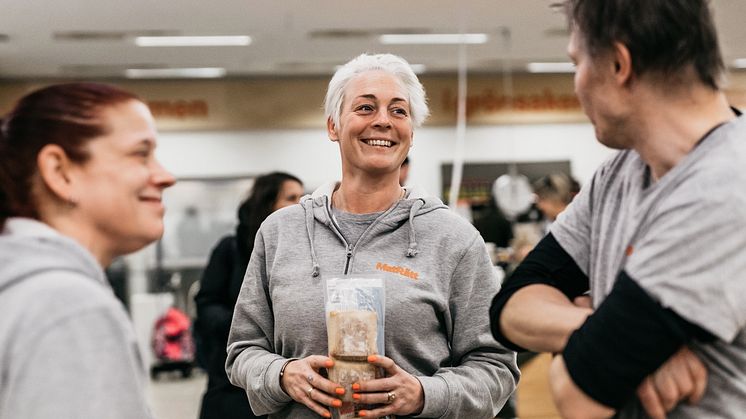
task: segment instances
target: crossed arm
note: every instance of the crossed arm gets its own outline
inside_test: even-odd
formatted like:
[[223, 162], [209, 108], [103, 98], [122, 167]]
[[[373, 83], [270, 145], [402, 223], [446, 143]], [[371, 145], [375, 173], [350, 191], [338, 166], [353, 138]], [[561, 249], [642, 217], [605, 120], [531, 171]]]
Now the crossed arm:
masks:
[[[685, 343], [692, 337], [707, 334], [655, 303], [630, 277], [621, 278], [616, 287], [594, 314], [589, 304], [583, 304], [584, 298], [577, 299], [589, 287], [587, 278], [550, 233], [526, 259], [493, 302], [491, 313], [493, 334], [501, 342], [514, 349], [557, 353], [550, 369], [551, 388], [558, 408], [564, 417], [583, 418], [608, 418], [636, 394], [651, 417], [661, 418], [683, 399], [696, 403], [705, 391], [706, 371], [701, 362], [686, 348]], [[635, 307], [629, 311], [629, 304]]]

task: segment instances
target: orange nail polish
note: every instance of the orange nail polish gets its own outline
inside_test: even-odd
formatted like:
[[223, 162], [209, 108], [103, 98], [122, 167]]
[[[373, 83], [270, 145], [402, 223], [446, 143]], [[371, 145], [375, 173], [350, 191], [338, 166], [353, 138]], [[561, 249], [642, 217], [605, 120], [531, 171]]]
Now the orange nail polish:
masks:
[[359, 416], [362, 417], [366, 417], [368, 413], [366, 410], [360, 410], [358, 413]]
[[326, 368], [330, 368], [334, 366], [334, 361], [330, 359], [330, 360], [325, 361], [324, 365]]
[[360, 390], [360, 385], [361, 384], [356, 383], [352, 384], [352, 388], [355, 392], [356, 391]]
[[356, 393], [353, 393], [352, 398], [355, 400], [359, 400], [361, 397], [361, 395]]
[[372, 363], [377, 361], [378, 359], [379, 358], [375, 355], [369, 355], [367, 359], [367, 361]]
[[340, 387], [339, 387], [335, 389], [335, 393], [339, 395], [344, 395], [345, 393], [345, 389]]
[[342, 401], [337, 399], [336, 399], [332, 401], [332, 406], [338, 408], [342, 406]]
[[323, 414], [324, 417], [329, 418], [331, 417], [331, 413], [330, 413], [327, 411], [326, 410]]

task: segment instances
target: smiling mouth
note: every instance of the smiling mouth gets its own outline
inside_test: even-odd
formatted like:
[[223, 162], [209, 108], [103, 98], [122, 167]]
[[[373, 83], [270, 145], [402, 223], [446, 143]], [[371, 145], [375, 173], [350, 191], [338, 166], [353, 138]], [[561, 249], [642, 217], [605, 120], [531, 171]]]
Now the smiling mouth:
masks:
[[389, 148], [393, 146], [395, 144], [391, 141], [389, 140], [367, 139], [361, 140], [366, 144], [370, 146], [379, 147]]

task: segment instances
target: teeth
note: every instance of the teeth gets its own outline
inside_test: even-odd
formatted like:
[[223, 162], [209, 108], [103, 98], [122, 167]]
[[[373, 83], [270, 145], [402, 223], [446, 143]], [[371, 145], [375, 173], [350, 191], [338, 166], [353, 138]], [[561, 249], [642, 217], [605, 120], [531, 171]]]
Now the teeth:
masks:
[[392, 142], [387, 140], [368, 140], [365, 142], [369, 145], [373, 146], [390, 147], [392, 146]]

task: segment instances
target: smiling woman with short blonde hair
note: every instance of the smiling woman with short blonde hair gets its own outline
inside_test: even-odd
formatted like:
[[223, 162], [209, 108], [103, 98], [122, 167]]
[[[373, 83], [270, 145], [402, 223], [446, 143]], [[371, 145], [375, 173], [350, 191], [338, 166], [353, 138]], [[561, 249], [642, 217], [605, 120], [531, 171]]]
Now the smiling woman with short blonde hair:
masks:
[[[357, 406], [343, 405], [362, 418], [384, 417], [493, 418], [515, 388], [518, 376], [514, 353], [499, 345], [490, 335], [487, 310], [499, 286], [484, 243], [476, 229], [419, 188], [400, 187], [399, 170], [413, 143], [413, 132], [428, 115], [424, 90], [406, 61], [392, 54], [362, 55], [340, 68], [330, 82], [326, 99], [327, 137], [339, 145], [343, 180], [322, 186], [298, 204], [272, 213], [261, 227], [236, 306], [228, 344], [227, 370], [232, 383], [246, 390], [253, 412], [275, 418], [297, 418], [332, 417], [332, 408], [343, 406], [342, 399]], [[328, 356], [323, 279], [358, 274], [377, 277], [385, 284], [385, 353], [369, 357], [367, 362], [383, 370], [386, 377], [342, 386], [324, 377], [324, 368], [334, 368], [334, 360]]]

